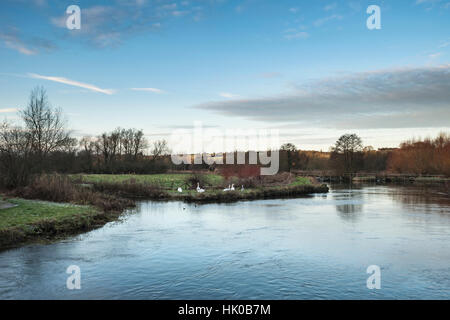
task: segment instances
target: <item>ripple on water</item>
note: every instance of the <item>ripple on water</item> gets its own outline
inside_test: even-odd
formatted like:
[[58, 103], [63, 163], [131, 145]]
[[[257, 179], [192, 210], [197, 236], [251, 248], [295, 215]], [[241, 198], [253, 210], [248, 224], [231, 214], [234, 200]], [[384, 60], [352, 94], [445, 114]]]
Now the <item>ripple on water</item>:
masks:
[[[387, 299], [431, 298], [436, 299], [449, 299], [450, 279], [450, 206], [443, 196], [424, 197], [421, 191], [388, 186], [362, 187], [338, 190], [332, 188], [329, 194], [307, 198], [242, 202], [235, 204], [212, 204], [197, 206], [172, 202], [142, 202], [133, 213], [128, 214], [121, 220], [83, 235], [48, 245], [34, 245], [0, 253], [0, 299], [28, 298], [107, 299]], [[82, 272], [82, 291], [70, 292], [65, 289], [66, 269], [69, 264], [78, 264]], [[380, 265], [382, 272], [382, 291], [369, 291], [366, 287], [367, 267], [373, 264]]]

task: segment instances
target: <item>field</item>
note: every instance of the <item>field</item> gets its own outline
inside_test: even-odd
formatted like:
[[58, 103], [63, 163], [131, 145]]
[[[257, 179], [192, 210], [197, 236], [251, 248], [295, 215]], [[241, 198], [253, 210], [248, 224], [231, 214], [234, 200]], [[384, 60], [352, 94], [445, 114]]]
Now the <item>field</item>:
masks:
[[[156, 185], [166, 190], [175, 190], [180, 187], [186, 190], [192, 187], [189, 181], [194, 175], [192, 174], [162, 174], [144, 175], [122, 174], [93, 174], [71, 175], [72, 180], [87, 184], [92, 183], [111, 183], [115, 184], [128, 183], [132, 182], [138, 184]], [[220, 175], [210, 173], [212, 174], [204, 174], [198, 175], [202, 182], [202, 187], [215, 187], [213, 188], [225, 187], [230, 183], [237, 183], [240, 181], [233, 177], [231, 181], [227, 181]], [[312, 183], [308, 177], [297, 177], [288, 185], [292, 186], [307, 185]]]
[[[145, 175], [97, 175], [93, 174], [72, 176], [71, 179], [75, 182], [86, 186], [91, 185], [94, 190], [104, 193], [114, 194], [120, 197], [160, 200], [173, 200], [207, 202], [227, 202], [275, 197], [293, 196], [328, 191], [322, 186], [313, 183], [309, 177], [299, 177], [286, 173], [273, 176], [257, 177], [240, 179], [236, 177], [226, 179], [219, 175], [208, 173], [206, 174], [167, 174]], [[198, 193], [196, 189], [197, 181], [200, 181], [200, 186], [205, 189], [205, 193]], [[226, 192], [222, 190], [232, 184], [236, 185], [235, 190]], [[182, 192], [177, 191], [178, 187], [182, 187]]]
[[[167, 190], [175, 190], [179, 187], [186, 189], [191, 187], [188, 181], [194, 175], [181, 173], [179, 174], [162, 174], [144, 175], [122, 174], [94, 174], [72, 175], [71, 178], [82, 183], [111, 183], [118, 184], [128, 182], [133, 182], [139, 184], [155, 185]], [[218, 186], [225, 182], [222, 176], [214, 174], [202, 174], [202, 179], [206, 184], [208, 186]]]

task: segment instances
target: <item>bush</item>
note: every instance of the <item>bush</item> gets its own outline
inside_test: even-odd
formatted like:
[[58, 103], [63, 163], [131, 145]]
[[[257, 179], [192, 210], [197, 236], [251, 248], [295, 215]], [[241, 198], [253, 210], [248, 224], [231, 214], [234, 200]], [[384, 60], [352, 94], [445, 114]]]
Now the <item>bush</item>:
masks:
[[131, 200], [114, 197], [82, 186], [73, 184], [67, 176], [55, 174], [53, 175], [43, 175], [35, 177], [30, 184], [25, 187], [19, 188], [11, 192], [11, 195], [28, 199], [36, 199], [55, 202], [66, 203], [72, 203], [82, 205], [92, 205], [104, 211], [104, 212], [115, 211], [119, 212], [129, 207], [133, 207], [135, 203]]
[[193, 174], [186, 178], [186, 184], [192, 188], [196, 188], [198, 183], [200, 186], [203, 186], [208, 185], [208, 182], [205, 175], [195, 172]]

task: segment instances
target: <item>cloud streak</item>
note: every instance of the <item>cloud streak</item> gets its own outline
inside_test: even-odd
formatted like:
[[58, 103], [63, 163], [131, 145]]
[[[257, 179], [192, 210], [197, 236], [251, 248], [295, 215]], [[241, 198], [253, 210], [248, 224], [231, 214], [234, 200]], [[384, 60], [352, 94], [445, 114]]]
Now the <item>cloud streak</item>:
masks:
[[110, 89], [103, 89], [91, 84], [84, 83], [69, 79], [63, 77], [47, 76], [31, 73], [27, 74], [30, 78], [47, 80], [72, 86], [79, 87], [95, 92], [101, 93], [105, 94], [110, 95], [114, 94], [114, 90]]
[[54, 16], [49, 20], [53, 25], [60, 28], [65, 31], [67, 36], [84, 39], [89, 43], [99, 48], [103, 48], [121, 44], [127, 37], [145, 32], [152, 32], [160, 30], [164, 25], [169, 23], [173, 19], [191, 16], [192, 20], [196, 21], [199, 20], [204, 10], [203, 5], [195, 5], [198, 4], [212, 5], [208, 2], [198, 1], [191, 5], [188, 1], [181, 4], [182, 8], [173, 1], [165, 0], [153, 1], [137, 0], [133, 1], [123, 0], [118, 0], [114, 2], [101, 5], [95, 5], [81, 9], [82, 21], [82, 25], [81, 29], [70, 33], [66, 30], [66, 23], [67, 15]]
[[247, 99], [237, 99], [230, 101], [216, 101], [193, 106], [197, 109], [207, 110], [231, 117], [240, 117], [252, 120], [277, 123], [297, 123], [311, 127], [334, 128], [384, 128], [449, 127], [450, 111], [450, 64], [436, 67], [406, 68], [357, 73], [294, 86], [294, 90], [289, 94], [270, 97]]
[[222, 98], [232, 99], [240, 96], [238, 96], [238, 95], [226, 92], [221, 92], [223, 93], [219, 93], [219, 96], [224, 97]]
[[38, 54], [42, 51], [46, 51], [48, 52], [55, 49], [55, 45], [51, 42], [45, 39], [37, 37], [23, 37], [23, 36], [18, 28], [10, 27], [6, 32], [0, 32], [0, 39], [4, 44], [8, 48], [15, 50], [21, 54], [29, 56]]
[[131, 88], [131, 90], [136, 91], [143, 91], [150, 92], [154, 93], [161, 94], [165, 93], [165, 91], [157, 88]]
[[14, 108], [7, 108], [5, 109], [0, 109], [0, 113], [14, 113], [18, 111], [18, 109]]
[[342, 20], [343, 18], [343, 16], [336, 14], [335, 14], [322, 18], [318, 19], [313, 23], [315, 27], [319, 27], [323, 25], [328, 22], [336, 20]]
[[0, 39], [4, 41], [5, 46], [11, 49], [13, 49], [24, 55], [33, 55], [37, 53], [37, 50], [27, 47], [16, 35], [10, 34], [0, 33]]

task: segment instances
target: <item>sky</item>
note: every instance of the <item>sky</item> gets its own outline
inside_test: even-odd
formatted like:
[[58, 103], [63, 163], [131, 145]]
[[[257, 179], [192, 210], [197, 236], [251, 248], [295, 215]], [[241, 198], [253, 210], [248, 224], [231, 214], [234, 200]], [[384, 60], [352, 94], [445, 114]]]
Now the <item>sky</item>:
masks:
[[[356, 133], [361, 136], [365, 145], [376, 147], [397, 147], [403, 140], [433, 136], [450, 128], [450, 0], [295, 1], [285, 0], [197, 0], [175, 1], [156, 0], [62, 1], [40, 0], [2, 0], [0, 14], [0, 120], [18, 121], [17, 111], [26, 107], [30, 92], [35, 86], [44, 86], [53, 106], [62, 108], [76, 137], [95, 135], [118, 127], [143, 129], [150, 141], [170, 137], [175, 130], [191, 128], [200, 121], [204, 128], [213, 128], [217, 131], [275, 129], [279, 131], [280, 143], [291, 142], [301, 149], [327, 151], [343, 133]], [[67, 9], [71, 4], [81, 7], [81, 29], [70, 30], [66, 27]], [[366, 11], [370, 4], [381, 8], [381, 29], [369, 30], [365, 24], [370, 15]], [[212, 144], [210, 151], [222, 151], [220, 146]]]

